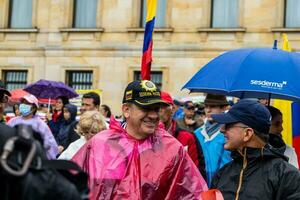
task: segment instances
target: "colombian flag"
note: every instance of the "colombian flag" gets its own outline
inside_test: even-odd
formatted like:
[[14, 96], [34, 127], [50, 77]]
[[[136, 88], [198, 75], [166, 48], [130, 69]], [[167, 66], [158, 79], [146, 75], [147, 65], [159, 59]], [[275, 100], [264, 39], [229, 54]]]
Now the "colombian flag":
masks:
[[[298, 157], [298, 164], [300, 164], [300, 104], [296, 103], [293, 103], [289, 101], [281, 100], [275, 100], [273, 105], [281, 111], [283, 115], [283, 129], [282, 136], [286, 144], [290, 145], [294, 147], [297, 155]], [[283, 50], [291, 52], [291, 48], [286, 34], [283, 34]]]
[[300, 167], [300, 104], [298, 103], [292, 103], [292, 124], [293, 142], [293, 146], [295, 149], [298, 159], [298, 164]]
[[157, 4], [157, 0], [147, 0], [146, 10], [147, 10], [145, 31], [144, 36], [143, 51], [141, 69], [141, 74], [142, 80], [150, 80], [150, 76], [152, 57], [152, 50], [153, 42], [152, 38], [155, 21], [156, 9]]

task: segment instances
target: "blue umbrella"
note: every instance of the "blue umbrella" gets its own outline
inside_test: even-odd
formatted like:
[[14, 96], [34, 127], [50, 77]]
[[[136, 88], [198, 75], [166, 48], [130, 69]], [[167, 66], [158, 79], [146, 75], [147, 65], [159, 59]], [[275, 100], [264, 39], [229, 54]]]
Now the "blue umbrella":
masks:
[[63, 96], [69, 99], [73, 98], [78, 96], [74, 89], [66, 85], [62, 82], [53, 81], [45, 80], [42, 79], [34, 83], [28, 85], [23, 89], [26, 91], [34, 95], [38, 98], [56, 99], [61, 96]]
[[283, 99], [295, 101], [299, 101], [300, 97], [300, 54], [269, 48], [244, 48], [246, 49], [241, 49], [229, 51], [215, 58], [198, 71], [183, 87], [188, 89], [192, 92], [200, 92], [221, 94], [243, 98], [266, 98]]

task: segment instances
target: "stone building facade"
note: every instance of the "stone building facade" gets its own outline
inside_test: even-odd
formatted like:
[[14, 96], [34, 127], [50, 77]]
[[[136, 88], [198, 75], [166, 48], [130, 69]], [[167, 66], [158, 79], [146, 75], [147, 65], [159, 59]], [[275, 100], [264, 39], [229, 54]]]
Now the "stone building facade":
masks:
[[[143, 0], [0, 0], [0, 76], [10, 90], [38, 80], [43, 79], [62, 81], [77, 89], [102, 89], [102, 102], [112, 107], [114, 113], [119, 114], [121, 101], [124, 89], [127, 83], [138, 77], [140, 68], [143, 39]], [[165, 0], [158, 0], [160, 5], [158, 24], [153, 36], [154, 41], [152, 70], [154, 81], [161, 84], [162, 89], [168, 91], [175, 96], [187, 95], [188, 91], [181, 91], [182, 86], [207, 62], [226, 51], [244, 47], [272, 47], [274, 39], [278, 39], [281, 46], [281, 34], [287, 32], [293, 51], [299, 51], [300, 39], [300, 16], [296, 10], [300, 10], [300, 4], [294, 0]]]

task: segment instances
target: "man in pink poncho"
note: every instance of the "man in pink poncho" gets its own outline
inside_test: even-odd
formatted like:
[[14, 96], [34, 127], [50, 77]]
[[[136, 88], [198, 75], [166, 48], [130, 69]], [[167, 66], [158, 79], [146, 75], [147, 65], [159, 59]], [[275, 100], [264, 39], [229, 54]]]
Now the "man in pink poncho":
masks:
[[165, 103], [161, 100], [161, 95], [160, 90], [149, 80], [131, 82], [125, 90], [123, 99], [122, 112], [126, 122], [122, 125], [112, 118], [109, 129], [97, 134], [76, 153], [72, 160], [81, 166], [89, 175], [89, 183], [91, 199], [132, 199], [136, 200], [155, 199], [201, 199], [200, 193], [207, 190], [207, 185], [196, 167], [181, 144], [172, 136], [162, 129], [158, 129], [160, 106]]

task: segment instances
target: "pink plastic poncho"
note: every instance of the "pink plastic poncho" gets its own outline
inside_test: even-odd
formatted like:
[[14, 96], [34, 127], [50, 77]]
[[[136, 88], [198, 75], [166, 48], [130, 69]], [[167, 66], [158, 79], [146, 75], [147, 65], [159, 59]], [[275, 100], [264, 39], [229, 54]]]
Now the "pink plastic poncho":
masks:
[[189, 199], [201, 199], [200, 194], [208, 189], [206, 183], [196, 167], [179, 142], [163, 129], [158, 129], [155, 134], [144, 140], [137, 140], [130, 136], [126, 132], [116, 120], [111, 120], [110, 130], [106, 130], [96, 135], [83, 146], [75, 155], [72, 159], [88, 173], [89, 177], [90, 199], [94, 200], [103, 199], [132, 199], [136, 200], [157, 199]]

